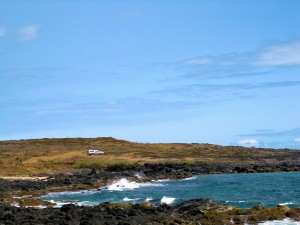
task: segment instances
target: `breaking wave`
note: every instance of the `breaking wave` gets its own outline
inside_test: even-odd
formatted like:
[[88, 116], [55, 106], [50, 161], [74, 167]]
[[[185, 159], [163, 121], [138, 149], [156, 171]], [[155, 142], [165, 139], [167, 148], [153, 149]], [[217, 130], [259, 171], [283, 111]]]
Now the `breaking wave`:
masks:
[[174, 202], [176, 198], [163, 196], [160, 202], [165, 204], [169, 204], [168, 205], [173, 203]]
[[296, 203], [292, 202], [288, 202], [284, 203], [280, 203], [279, 205], [283, 206], [288, 205], [294, 205]]
[[148, 199], [147, 197], [145, 201], [148, 202], [152, 201], [154, 199], [150, 197], [148, 197]]
[[125, 202], [130, 201], [136, 201], [141, 199], [139, 198], [133, 198], [133, 199], [125, 197], [124, 199], [123, 197], [123, 201], [127, 201]]
[[190, 177], [189, 177], [182, 179], [182, 181], [195, 180], [197, 178], [194, 176]]
[[[236, 174], [206, 175], [190, 177], [182, 180], [162, 180], [150, 181], [142, 183], [138, 183], [125, 178], [117, 180], [105, 186], [90, 190], [82, 191], [52, 192], [38, 198], [48, 201], [55, 200], [59, 206], [68, 202], [76, 204], [93, 205], [105, 202], [119, 202], [140, 203], [146, 201], [155, 204], [163, 203], [174, 205], [190, 199], [203, 198], [210, 198], [217, 201], [242, 208], [250, 208], [254, 206], [262, 204], [266, 207], [274, 207], [278, 205], [286, 205], [290, 207], [299, 207], [300, 203], [299, 200], [300, 196], [299, 191], [299, 172], [293, 172], [289, 173], [251, 174]], [[283, 185], [277, 186], [280, 181]], [[272, 187], [272, 191], [268, 190]], [[272, 194], [276, 191], [276, 195]], [[263, 180], [266, 182], [259, 182]]]
[[122, 179], [115, 181], [111, 184], [107, 186], [107, 190], [112, 191], [117, 191], [130, 190], [139, 188], [143, 187], [160, 186], [164, 186], [163, 184], [159, 184], [151, 182], [142, 183], [138, 183], [133, 181], [130, 181], [125, 178], [122, 178]]

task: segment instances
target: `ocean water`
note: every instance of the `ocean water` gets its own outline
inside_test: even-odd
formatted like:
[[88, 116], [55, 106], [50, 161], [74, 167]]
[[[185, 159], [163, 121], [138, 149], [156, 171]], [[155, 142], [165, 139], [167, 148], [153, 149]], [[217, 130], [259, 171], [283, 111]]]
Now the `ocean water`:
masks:
[[173, 205], [178, 204], [189, 199], [202, 198], [209, 198], [221, 203], [237, 206], [241, 208], [249, 208], [261, 204], [267, 207], [273, 207], [279, 205], [286, 205], [290, 207], [300, 207], [300, 172], [290, 172], [288, 173], [268, 173], [246, 174], [229, 174], [207, 175], [201, 175], [181, 180], [161, 180], [143, 183], [130, 182], [126, 179], [116, 180], [106, 187], [99, 187], [103, 190], [91, 190], [71, 192], [52, 192], [47, 195], [40, 197], [41, 199], [54, 202], [59, 206], [63, 204], [70, 203], [81, 205], [93, 205], [106, 202], [138, 203], [148, 201], [154, 204], [162, 202]]
[[[290, 207], [300, 207], [300, 172], [291, 172], [287, 173], [268, 173], [246, 174], [229, 174], [207, 175], [201, 175], [188, 178], [181, 180], [159, 180], [150, 182], [142, 183], [131, 182], [126, 179], [117, 180], [105, 187], [100, 187], [102, 190], [90, 190], [71, 192], [52, 192], [39, 198], [56, 203], [58, 208], [65, 204], [71, 203], [79, 205], [95, 205], [104, 202], [139, 203], [147, 201], [156, 204], [163, 203], [175, 205], [187, 200], [198, 198], [209, 198], [220, 203], [224, 203], [242, 208], [249, 208], [260, 204], [270, 208], [279, 205], [286, 205]], [[268, 221], [260, 225], [276, 225], [280, 224], [289, 225], [300, 225], [300, 223], [288, 219], [281, 221]]]

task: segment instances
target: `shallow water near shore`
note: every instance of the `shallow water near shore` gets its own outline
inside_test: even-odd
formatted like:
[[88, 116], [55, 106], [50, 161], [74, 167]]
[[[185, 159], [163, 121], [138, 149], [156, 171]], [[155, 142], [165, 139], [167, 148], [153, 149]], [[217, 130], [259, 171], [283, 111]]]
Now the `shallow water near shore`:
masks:
[[175, 205], [187, 200], [199, 198], [209, 198], [218, 202], [236, 206], [242, 208], [248, 208], [261, 204], [267, 207], [273, 207], [279, 205], [286, 205], [290, 207], [300, 207], [300, 172], [289, 172], [287, 173], [268, 173], [246, 174], [229, 174], [201, 175], [181, 180], [161, 180], [144, 183], [131, 182], [126, 179], [117, 180], [106, 187], [101, 187], [101, 190], [91, 190], [72, 192], [53, 192], [39, 198], [57, 203], [57, 207], [69, 203], [73, 203], [79, 205], [95, 205], [104, 202], [139, 203], [147, 201], [154, 204], [163, 202], [171, 205]]
[[[257, 224], [259, 225], [300, 225], [300, 222], [297, 222], [287, 218], [287, 219], [282, 220], [268, 221], [260, 223]], [[247, 225], [246, 223], [245, 225]]]

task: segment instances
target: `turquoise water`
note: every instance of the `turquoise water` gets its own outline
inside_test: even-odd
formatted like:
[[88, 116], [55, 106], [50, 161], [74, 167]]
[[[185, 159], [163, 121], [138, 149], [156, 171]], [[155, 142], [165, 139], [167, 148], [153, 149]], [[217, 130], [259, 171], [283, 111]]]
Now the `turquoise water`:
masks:
[[93, 205], [105, 202], [137, 203], [147, 201], [154, 204], [164, 202], [173, 205], [190, 199], [201, 198], [209, 198], [215, 201], [244, 208], [248, 208], [262, 203], [265, 207], [272, 207], [279, 204], [286, 205], [290, 207], [300, 207], [300, 172], [290, 172], [288, 173], [272, 173], [250, 174], [231, 174], [209, 175], [202, 175], [182, 180], [165, 180], [142, 183], [129, 182], [128, 180], [124, 179], [116, 181], [112, 184], [102, 188], [100, 191], [96, 190], [73, 192], [56, 192], [40, 197], [42, 199], [55, 202], [59, 205], [67, 203], [74, 203], [80, 205]]

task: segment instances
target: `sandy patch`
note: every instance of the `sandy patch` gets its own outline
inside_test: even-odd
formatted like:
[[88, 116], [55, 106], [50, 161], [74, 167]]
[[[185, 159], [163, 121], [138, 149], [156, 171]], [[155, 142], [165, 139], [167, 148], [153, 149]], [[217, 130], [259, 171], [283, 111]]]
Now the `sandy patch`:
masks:
[[0, 176], [1, 179], [14, 180], [46, 180], [49, 178], [47, 177], [37, 177], [21, 176]]

